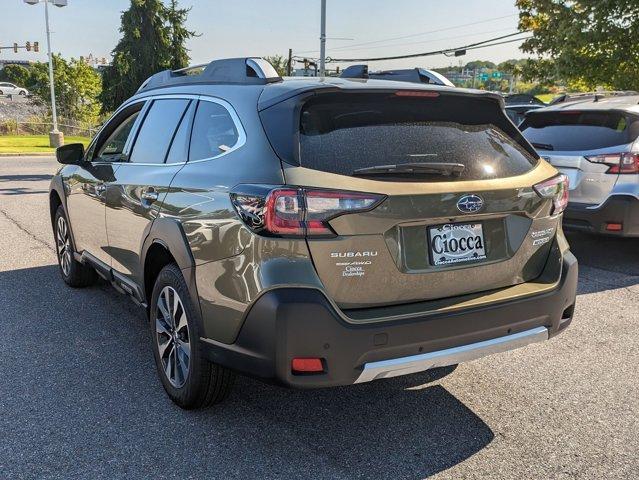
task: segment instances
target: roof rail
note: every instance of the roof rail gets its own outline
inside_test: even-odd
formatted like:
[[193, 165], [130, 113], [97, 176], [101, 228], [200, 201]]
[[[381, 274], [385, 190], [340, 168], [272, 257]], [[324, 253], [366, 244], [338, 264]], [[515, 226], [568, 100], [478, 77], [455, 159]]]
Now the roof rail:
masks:
[[353, 65], [348, 67], [343, 70], [340, 76], [342, 78], [380, 79], [399, 81], [414, 83], [423, 83], [454, 87], [454, 85], [445, 77], [437, 72], [421, 68], [404, 69], [370, 72], [367, 65], [361, 65]]
[[230, 84], [263, 85], [283, 81], [271, 64], [262, 58], [255, 57], [223, 59], [213, 61], [207, 64], [196, 65], [177, 70], [166, 70], [153, 75], [143, 82], [138, 91], [139, 92], [169, 86], [176, 86], [196, 83], [223, 83]]

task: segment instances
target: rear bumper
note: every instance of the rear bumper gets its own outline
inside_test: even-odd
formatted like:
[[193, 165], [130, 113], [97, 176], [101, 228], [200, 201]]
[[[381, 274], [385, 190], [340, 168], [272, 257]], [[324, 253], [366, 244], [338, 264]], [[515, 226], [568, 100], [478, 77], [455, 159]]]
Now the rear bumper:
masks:
[[[612, 195], [600, 206], [584, 204], [569, 203], [564, 215], [563, 225], [565, 229], [575, 230], [593, 233], [627, 237], [639, 237], [639, 199], [630, 195]], [[606, 226], [610, 223], [622, 224], [623, 228], [619, 231], [609, 231]]]
[[[565, 252], [560, 283], [555, 290], [543, 294], [451, 313], [419, 315], [409, 319], [375, 323], [357, 324], [345, 321], [320, 291], [314, 289], [285, 288], [269, 291], [258, 299], [248, 314], [236, 342], [230, 345], [202, 338], [202, 346], [209, 360], [236, 370], [292, 387], [309, 388], [353, 384], [380, 378], [406, 374], [452, 364], [515, 348], [554, 336], [570, 325], [574, 309], [577, 281], [577, 261], [570, 252]], [[296, 357], [321, 357], [326, 370], [319, 374], [294, 375], [291, 371], [291, 360]]]

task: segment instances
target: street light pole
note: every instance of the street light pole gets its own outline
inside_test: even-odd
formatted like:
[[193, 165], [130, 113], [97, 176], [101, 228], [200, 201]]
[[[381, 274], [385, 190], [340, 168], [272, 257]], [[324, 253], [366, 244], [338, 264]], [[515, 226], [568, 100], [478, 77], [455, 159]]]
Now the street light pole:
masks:
[[58, 124], [56, 102], [54, 80], [53, 60], [51, 46], [51, 34], [49, 20], [48, 4], [51, 3], [58, 7], [63, 7], [67, 5], [67, 0], [24, 0], [24, 2], [31, 5], [35, 5], [43, 1], [45, 4], [45, 16], [47, 43], [50, 91], [52, 112], [53, 128], [49, 135], [50, 143], [50, 147], [58, 147], [64, 144], [64, 140], [63, 134], [58, 130]]
[[50, 30], [48, 8], [48, 0], [45, 0], [45, 19], [46, 25], [47, 47], [48, 51], [49, 73], [50, 88], [52, 111], [53, 126], [53, 130], [54, 131], [50, 132], [55, 134], [59, 133], [58, 129], [57, 114], [55, 94], [53, 62], [51, 47]]
[[320, 76], [323, 77], [325, 76], [325, 61], [326, 53], [325, 55], [326, 33], [326, 0], [321, 0], [321, 24], [320, 47]]

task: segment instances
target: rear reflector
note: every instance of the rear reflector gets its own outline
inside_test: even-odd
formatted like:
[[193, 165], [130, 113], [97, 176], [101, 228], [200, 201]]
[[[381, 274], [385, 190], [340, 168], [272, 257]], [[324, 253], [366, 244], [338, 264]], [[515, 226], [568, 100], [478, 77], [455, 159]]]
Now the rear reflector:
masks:
[[318, 358], [293, 358], [291, 364], [291, 368], [293, 373], [320, 373], [324, 371], [322, 359]]
[[621, 223], [607, 223], [606, 225], [606, 229], [607, 231], [611, 231], [618, 232], [623, 230], [623, 224]]

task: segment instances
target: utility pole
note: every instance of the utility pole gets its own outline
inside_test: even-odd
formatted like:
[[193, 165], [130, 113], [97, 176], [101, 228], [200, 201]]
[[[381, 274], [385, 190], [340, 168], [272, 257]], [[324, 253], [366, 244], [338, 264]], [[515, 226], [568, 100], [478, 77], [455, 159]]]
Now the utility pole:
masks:
[[[49, 2], [53, 3], [55, 6], [62, 7], [67, 6], [67, 0], [43, 0], [45, 4], [45, 16], [47, 43], [50, 91], [52, 112], [53, 128], [49, 134], [50, 144], [51, 147], [58, 147], [64, 144], [64, 139], [63, 135], [58, 129], [57, 111], [56, 104], [54, 80], [53, 60], [51, 48], [51, 41], [48, 6]], [[24, 0], [25, 3], [32, 5], [38, 4], [42, 0]]]
[[288, 53], [288, 59], [286, 71], [287, 76], [291, 76], [292, 72], [292, 50], [293, 49], [289, 48]]
[[325, 62], [326, 54], [325, 50], [326, 38], [326, 0], [321, 0], [321, 23], [320, 46], [320, 68], [319, 73], [321, 77], [325, 77]]

